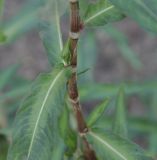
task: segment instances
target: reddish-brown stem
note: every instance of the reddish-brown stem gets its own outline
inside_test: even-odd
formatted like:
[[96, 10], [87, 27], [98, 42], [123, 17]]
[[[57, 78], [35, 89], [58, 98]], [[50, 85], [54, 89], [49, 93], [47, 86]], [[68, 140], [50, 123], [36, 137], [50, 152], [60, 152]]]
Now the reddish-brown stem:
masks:
[[96, 160], [97, 159], [95, 153], [93, 149], [92, 151], [92, 149], [87, 141], [85, 137], [83, 137], [84, 149], [85, 147], [84, 152], [84, 154], [85, 160]]
[[[70, 64], [73, 69], [73, 73], [71, 77], [68, 82], [68, 86], [69, 100], [71, 101], [74, 111], [77, 122], [77, 125], [79, 133], [82, 135], [86, 134], [88, 132], [88, 128], [85, 121], [81, 108], [78, 91], [77, 84], [77, 75], [76, 71], [77, 67], [77, 45], [79, 37], [80, 30], [82, 29], [82, 25], [80, 20], [79, 11], [79, 4], [78, 0], [69, 0], [70, 2], [71, 14], [70, 33], [70, 46], [71, 60]], [[83, 138], [84, 147], [84, 151], [85, 159], [88, 160], [96, 160], [96, 157], [94, 151], [92, 150], [85, 137], [83, 135], [82, 140]]]
[[84, 133], [88, 131], [88, 129], [83, 116], [80, 105], [78, 92], [77, 83], [77, 75], [76, 71], [77, 65], [77, 44], [79, 36], [80, 28], [80, 24], [79, 9], [79, 5], [78, 1], [73, 1], [75, 2], [70, 2], [71, 14], [71, 19], [70, 36], [70, 45], [71, 61], [70, 63], [72, 67], [74, 72], [73, 72], [72, 76], [69, 81], [68, 83], [68, 87], [69, 97], [74, 109], [77, 121], [77, 124], [79, 132], [83, 134]]

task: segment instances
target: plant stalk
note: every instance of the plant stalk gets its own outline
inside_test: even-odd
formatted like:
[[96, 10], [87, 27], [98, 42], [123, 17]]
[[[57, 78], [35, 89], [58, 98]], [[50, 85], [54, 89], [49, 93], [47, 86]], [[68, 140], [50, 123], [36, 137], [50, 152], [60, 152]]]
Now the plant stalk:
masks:
[[82, 113], [81, 106], [80, 104], [78, 91], [77, 84], [77, 49], [77, 45], [79, 37], [80, 29], [80, 24], [79, 7], [79, 2], [76, 0], [70, 0], [71, 16], [71, 24], [69, 36], [70, 36], [70, 48], [71, 60], [70, 64], [73, 69], [73, 73], [68, 83], [68, 88], [69, 98], [71, 102], [74, 109], [74, 110], [76, 117], [77, 122], [78, 130], [80, 133], [80, 134], [84, 134], [84, 133], [88, 132], [88, 129]]
[[82, 28], [81, 22], [79, 14], [79, 1], [77, 0], [69, 0], [70, 2], [71, 17], [70, 24], [70, 31], [69, 35], [70, 39], [70, 48], [71, 60], [70, 64], [73, 69], [73, 73], [71, 77], [68, 82], [68, 87], [69, 99], [73, 107], [77, 123], [78, 130], [82, 138], [84, 146], [84, 156], [86, 160], [96, 160], [96, 157], [94, 152], [88, 143], [85, 137], [83, 136], [88, 132], [88, 128], [83, 115], [80, 103], [77, 85], [77, 47], [80, 31]]

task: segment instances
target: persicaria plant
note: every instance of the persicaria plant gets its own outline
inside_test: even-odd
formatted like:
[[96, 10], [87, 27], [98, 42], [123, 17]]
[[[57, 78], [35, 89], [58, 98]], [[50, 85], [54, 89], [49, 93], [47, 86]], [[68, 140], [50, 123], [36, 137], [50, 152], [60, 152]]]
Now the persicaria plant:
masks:
[[[139, 146], [130, 140], [128, 134], [128, 129], [125, 112], [126, 108], [125, 97], [125, 92], [129, 92], [125, 84], [117, 87], [116, 92], [116, 108], [111, 117], [106, 118], [103, 113], [110, 104], [112, 98], [107, 98], [99, 105], [94, 108], [88, 116], [83, 113], [80, 101], [83, 96], [80, 99], [78, 83], [80, 76], [86, 76], [87, 68], [85, 68], [81, 71], [78, 71], [78, 57], [80, 53], [76, 50], [83, 39], [79, 40], [80, 37], [87, 32], [89, 27], [94, 29], [99, 26], [103, 26], [116, 21], [121, 21], [128, 16], [134, 20], [142, 27], [152, 32], [157, 32], [157, 0], [98, 0], [92, 2], [88, 0], [32, 0], [26, 5], [23, 19], [18, 14], [18, 18], [12, 23], [1, 25], [0, 37], [0, 41], [4, 43], [11, 42], [13, 38], [17, 36], [31, 28], [35, 28], [38, 31], [48, 56], [49, 61], [52, 66], [52, 72], [41, 74], [33, 83], [28, 93], [17, 112], [13, 127], [12, 138], [12, 142], [9, 149], [7, 160], [149, 160], [153, 158]], [[63, 15], [69, 15], [70, 19], [69, 24], [68, 35], [63, 42], [60, 22]], [[92, 85], [87, 85], [83, 91], [82, 95], [92, 94], [99, 95]], [[87, 63], [92, 59], [83, 56], [84, 62]], [[65, 19], [63, 22], [68, 23]], [[88, 41], [83, 42], [88, 44]]]

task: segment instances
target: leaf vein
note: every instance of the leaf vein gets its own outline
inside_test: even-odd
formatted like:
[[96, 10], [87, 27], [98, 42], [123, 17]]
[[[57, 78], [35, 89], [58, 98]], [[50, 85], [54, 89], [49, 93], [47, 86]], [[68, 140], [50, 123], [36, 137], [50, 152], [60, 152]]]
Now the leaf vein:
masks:
[[89, 23], [89, 22], [102, 14], [114, 8], [116, 6], [112, 5], [111, 6], [100, 11], [92, 16], [85, 20], [85, 24]]
[[108, 143], [95, 134], [92, 132], [90, 132], [91, 136], [92, 136], [96, 139], [107, 147], [120, 157], [124, 160], [127, 160], [127, 157], [126, 159], [124, 155], [123, 155], [112, 146]]
[[47, 92], [45, 97], [44, 98], [43, 103], [42, 103], [40, 111], [38, 116], [37, 119], [33, 133], [29, 148], [28, 152], [27, 159], [28, 160], [31, 154], [31, 151], [34, 141], [37, 129], [40, 119], [42, 112], [45, 106], [47, 100], [53, 87], [55, 86], [55, 84], [59, 78], [62, 74], [64, 70], [61, 70], [57, 75], [55, 79], [54, 79], [50, 85], [50, 86]]

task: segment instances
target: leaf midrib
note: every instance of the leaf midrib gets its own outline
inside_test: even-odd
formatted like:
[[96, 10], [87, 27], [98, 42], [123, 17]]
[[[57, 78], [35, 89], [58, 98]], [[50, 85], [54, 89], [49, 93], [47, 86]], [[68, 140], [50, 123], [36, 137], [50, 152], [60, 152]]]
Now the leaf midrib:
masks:
[[134, 2], [139, 5], [144, 9], [145, 9], [146, 12], [150, 15], [157, 21], [157, 17], [147, 5], [140, 0], [135, 0]]
[[102, 14], [103, 14], [108, 11], [114, 8], [116, 6], [112, 5], [106, 8], [101, 10], [92, 16], [87, 19], [86, 19], [84, 23], [86, 24], [90, 22], [92, 20], [96, 18]]
[[142, 1], [136, 1], [134, 2], [142, 6], [153, 18], [157, 21], [157, 16], [151, 11], [153, 10], [150, 10], [149, 6], [148, 8], [146, 4], [141, 2]]
[[58, 36], [59, 44], [60, 51], [64, 50], [63, 49], [63, 45], [62, 36], [60, 22], [59, 13], [58, 6], [58, 2], [55, 0], [55, 12], [56, 16], [55, 14], [56, 21], [57, 29]]
[[42, 112], [45, 106], [47, 100], [49, 96], [51, 91], [55, 85], [55, 84], [58, 80], [60, 76], [61, 76], [64, 71], [65, 70], [61, 70], [57, 75], [55, 79], [54, 79], [50, 85], [50, 87], [49, 87], [47, 92], [45, 96], [42, 104], [41, 107], [39, 114], [37, 118], [37, 119], [33, 133], [32, 137], [28, 151], [27, 160], [28, 160], [31, 154], [32, 147], [34, 142], [35, 137], [37, 128], [39, 123]]
[[111, 145], [106, 141], [103, 139], [100, 138], [102, 137], [97, 136], [95, 133], [91, 132], [89, 134], [96, 139], [101, 143], [103, 144], [111, 150], [118, 156], [122, 158], [124, 160], [128, 160], [123, 154], [118, 151]]

